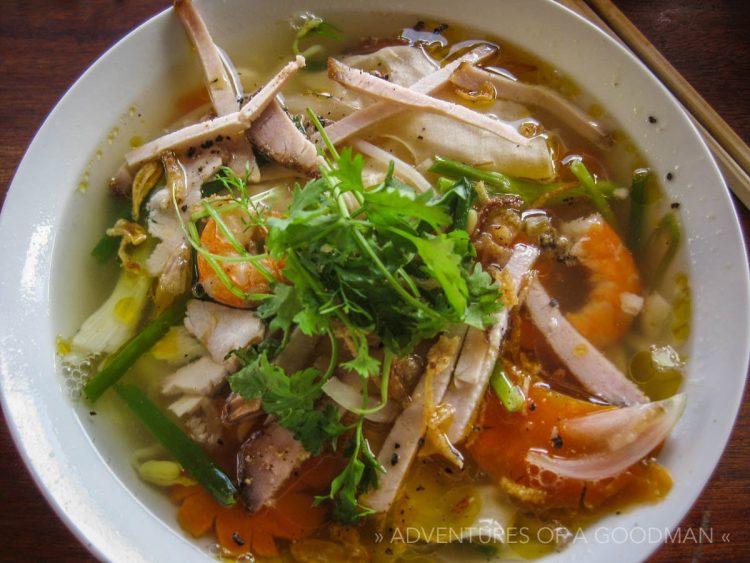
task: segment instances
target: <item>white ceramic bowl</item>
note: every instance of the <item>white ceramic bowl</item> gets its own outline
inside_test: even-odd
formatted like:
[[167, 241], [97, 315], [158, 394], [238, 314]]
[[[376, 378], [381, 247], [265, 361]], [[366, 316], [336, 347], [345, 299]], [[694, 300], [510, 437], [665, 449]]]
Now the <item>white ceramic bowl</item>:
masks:
[[[55, 353], [55, 335], [72, 333], [102, 295], [82, 295], [96, 273], [85, 266], [87, 251], [106, 223], [99, 212], [106, 194], [103, 181], [118, 165], [131, 135], [154, 133], [179, 93], [164, 83], [177, 77], [199, 85], [199, 74], [192, 64], [182, 29], [173, 14], [165, 12], [146, 22], [105, 54], [70, 89], [39, 130], [17, 172], [0, 217], [0, 294], [4, 296], [0, 333], [0, 361], [3, 408], [22, 455], [48, 500], [79, 538], [99, 557], [120, 561], [193, 561], [207, 558], [206, 545], [189, 541], [176, 526], [173, 506], [135, 477], [118, 437], [105, 419], [89, 416], [86, 405], [71, 403], [63, 386]], [[221, 1], [197, 3], [217, 41], [235, 57], [262, 36], [263, 42], [288, 41], [287, 17], [301, 10], [353, 14], [348, 31], [391, 32], [422, 17], [459, 23], [512, 42], [551, 63], [599, 101], [632, 138], [661, 178], [670, 170], [675, 178], [665, 186], [670, 199], [679, 200], [688, 241], [680, 256], [681, 267], [689, 272], [693, 290], [693, 326], [687, 349], [689, 366], [684, 389], [688, 396], [688, 408], [659, 458], [674, 476], [675, 486], [665, 501], [601, 520], [602, 536], [591, 536], [550, 557], [558, 561], [602, 560], [641, 561], [659, 545], [643, 539], [642, 530], [664, 530], [676, 525], [694, 502], [719, 459], [734, 421], [742, 393], [748, 358], [748, 273], [742, 238], [724, 183], [698, 134], [664, 88], [634, 58], [586, 22], [547, 0], [474, 1], [469, 5], [447, 0], [433, 0], [413, 6], [399, 0], [380, 0], [376, 16], [370, 16], [369, 2], [290, 0]], [[92, 186], [84, 196], [76, 190], [82, 180]], [[648, 124], [647, 115], [659, 116], [659, 127]], [[59, 143], [61, 131], [70, 142]]]

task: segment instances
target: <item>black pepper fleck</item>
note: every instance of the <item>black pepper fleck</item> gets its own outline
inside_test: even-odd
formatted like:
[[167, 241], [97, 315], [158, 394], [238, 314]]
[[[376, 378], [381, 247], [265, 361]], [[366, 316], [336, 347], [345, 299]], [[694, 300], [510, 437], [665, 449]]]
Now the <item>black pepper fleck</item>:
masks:
[[224, 444], [224, 443], [223, 439], [219, 438], [217, 441], [218, 445], [223, 446]]
[[648, 122], [652, 124], [654, 124], [658, 122], [658, 119], [654, 116], [650, 115], [649, 117], [648, 115]]
[[197, 149], [194, 147], [189, 147], [189, 149], [187, 151], [187, 155], [189, 158], [193, 158], [197, 153]]
[[558, 307], [559, 303], [559, 302], [557, 299], [553, 298], [551, 298], [549, 302], [549, 306], [552, 307]]
[[425, 443], [425, 440], [422, 436], [418, 441], [418, 448], [422, 448], [423, 447]]
[[219, 134], [215, 139], [215, 142], [219, 143], [223, 141], [224, 139], [223, 135]]
[[425, 138], [421, 135], [418, 135], [417, 138], [418, 140], [422, 140]]
[[668, 172], [666, 175], [666, 179], [667, 181], [671, 181], [673, 178], [674, 177], [672, 172]]
[[416, 487], [416, 491], [419, 492], [424, 491], [425, 489], [425, 487], [421, 485], [420, 485]]
[[672, 202], [670, 206], [673, 209], [679, 209], [680, 207], [680, 203], [678, 202]]
[[399, 461], [399, 457], [398, 453], [394, 452], [391, 457], [390, 462], [391, 466], [395, 466], [398, 462]]
[[558, 449], [562, 448], [563, 444], [563, 440], [562, 439], [559, 435], [554, 435], [551, 439], [552, 444], [554, 448]]
[[439, 34], [446, 30], [449, 26], [444, 23], [442, 23], [438, 25], [438, 26], [434, 28], [433, 33], [438, 34]]
[[395, 449], [399, 449], [400, 447], [400, 443], [396, 443], [394, 446]]
[[89, 412], [89, 415], [92, 416], [96, 416], [97, 414], [97, 412], [92, 410], [92, 411]]
[[240, 537], [238, 533], [234, 532], [232, 534], [232, 538], [235, 543], [239, 546], [245, 545], [245, 541]]
[[533, 412], [534, 411], [536, 410], [536, 406], [535, 402], [531, 401], [530, 401], [528, 406], [529, 410]]
[[425, 22], [421, 20], [415, 24], [413, 29], [417, 31], [419, 31], [423, 30], [425, 26]]
[[207, 149], [213, 146], [214, 142], [214, 141], [209, 139], [200, 144], [201, 148]]
[[451, 467], [447, 467], [445, 468], [444, 469], [445, 473], [452, 475], [453, 473], [453, 469]]

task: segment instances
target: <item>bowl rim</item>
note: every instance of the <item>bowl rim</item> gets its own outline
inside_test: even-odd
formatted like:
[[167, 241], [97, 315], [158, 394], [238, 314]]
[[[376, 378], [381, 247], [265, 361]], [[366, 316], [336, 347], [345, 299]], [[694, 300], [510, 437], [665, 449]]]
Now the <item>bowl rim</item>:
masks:
[[[15, 383], [9, 380], [10, 367], [17, 362], [4, 350], [0, 350], [0, 399], [10, 433], [24, 462], [36, 485], [58, 516], [81, 542], [99, 558], [121, 557], [124, 553], [114, 553], [93, 540], [81, 524], [80, 518], [70, 514], [70, 501], [57, 494], [45, 483], [37, 455], [32, 455], [28, 427], [18, 421], [19, 412], [9, 400], [19, 390], [14, 388]], [[140, 24], [102, 54], [70, 87], [44, 121], [32, 140], [10, 184], [0, 218], [0, 233], [6, 232], [11, 221], [10, 214], [21, 204], [19, 180], [31, 165], [29, 155], [33, 155], [42, 138], [60, 113], [64, 112], [67, 103], [78, 94], [83, 84], [109, 63], [114, 54], [128, 48], [135, 37], [156, 25], [171, 25], [168, 20], [171, 8], [167, 8]], [[741, 296], [747, 304], [750, 298], [747, 257], [744, 252], [745, 243], [736, 212], [732, 207], [724, 181], [719, 181], [724, 188], [722, 204], [729, 206], [733, 224], [726, 226], [743, 246], [739, 267], [742, 271], [743, 292]], [[551, 6], [560, 13], [566, 12], [617, 49], [643, 72], [650, 73], [631, 53], [615, 43], [600, 30], [571, 10], [550, 0], [541, 0], [541, 4]], [[732, 413], [728, 431], [721, 438], [720, 450], [725, 448], [738, 413], [750, 355], [750, 345], [745, 337], [743, 357], [744, 367], [741, 380], [736, 388], [735, 401], [727, 410]], [[706, 165], [713, 176], [721, 179], [716, 165], [694, 126], [687, 121], [687, 126], [708, 157]], [[689, 508], [702, 491], [711, 475], [710, 470], [704, 477], [700, 487], [693, 487], [686, 503]], [[4, 341], [7, 334], [6, 319], [0, 329], [0, 341]], [[673, 528], [685, 515], [684, 511], [673, 518], [669, 528]], [[3, 243], [0, 247], [0, 256], [10, 256], [7, 245]], [[45, 248], [51, 248], [53, 237], [41, 245]], [[7, 284], [7, 278], [0, 276], [0, 288]], [[184, 550], [185, 555], [195, 555], [195, 549]], [[649, 549], [639, 554], [646, 557], [653, 549]], [[661, 85], [662, 93], [672, 98]], [[747, 325], [749, 312], [745, 311], [745, 320]], [[142, 504], [142, 509], [155, 518]], [[146, 552], [133, 552], [134, 557]], [[718, 464], [720, 455], [711, 466]], [[131, 499], [139, 503], [138, 499], [131, 495]], [[113, 482], [119, 482], [113, 476]], [[460, 16], [452, 19], [460, 20]]]

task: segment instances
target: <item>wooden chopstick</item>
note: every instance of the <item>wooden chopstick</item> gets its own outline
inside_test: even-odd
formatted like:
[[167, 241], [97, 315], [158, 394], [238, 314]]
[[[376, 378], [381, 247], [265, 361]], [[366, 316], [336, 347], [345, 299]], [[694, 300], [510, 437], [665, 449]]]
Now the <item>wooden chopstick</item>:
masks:
[[750, 208], [750, 148], [703, 98], [610, 0], [556, 0], [596, 25], [630, 50], [661, 80], [681, 104], [699, 130], [716, 160], [730, 188], [746, 207]]

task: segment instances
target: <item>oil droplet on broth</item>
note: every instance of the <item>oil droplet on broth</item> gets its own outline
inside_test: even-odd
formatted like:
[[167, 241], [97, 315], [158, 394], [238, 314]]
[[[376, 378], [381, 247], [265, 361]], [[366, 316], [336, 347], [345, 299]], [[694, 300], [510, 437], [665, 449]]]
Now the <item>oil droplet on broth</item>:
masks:
[[114, 312], [117, 320], [130, 326], [134, 326], [138, 319], [138, 307], [137, 307], [134, 299], [130, 297], [126, 297], [119, 300], [115, 305]]
[[107, 136], [107, 143], [111, 145], [119, 134], [120, 130], [119, 127], [113, 127]]

